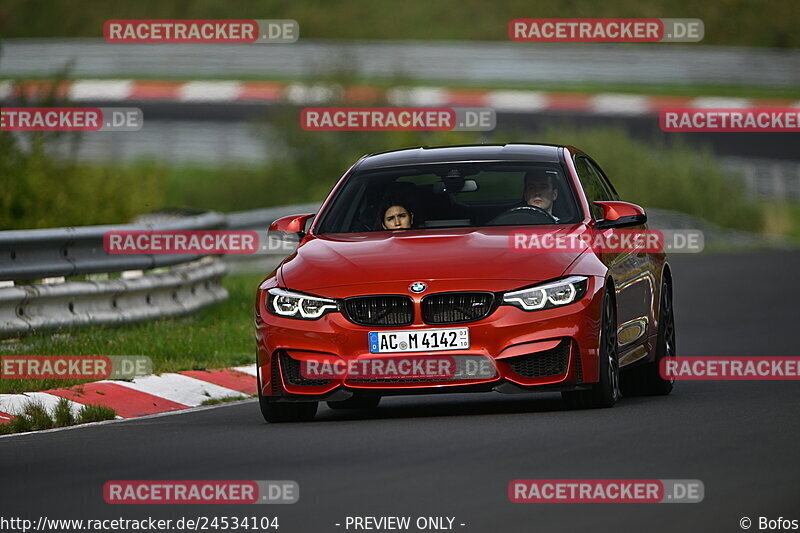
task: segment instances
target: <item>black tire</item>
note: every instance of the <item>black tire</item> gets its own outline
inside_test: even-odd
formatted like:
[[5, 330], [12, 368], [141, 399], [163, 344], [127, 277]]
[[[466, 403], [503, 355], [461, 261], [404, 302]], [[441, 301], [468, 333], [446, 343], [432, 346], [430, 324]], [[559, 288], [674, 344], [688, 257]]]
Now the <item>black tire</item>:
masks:
[[570, 409], [605, 408], [614, 406], [620, 396], [619, 379], [619, 368], [617, 338], [616, 306], [611, 291], [607, 290], [604, 296], [601, 324], [599, 359], [599, 382], [592, 384], [591, 389], [583, 390], [562, 392], [562, 397], [566, 405]]
[[267, 422], [273, 423], [296, 422], [311, 421], [316, 414], [318, 407], [318, 402], [280, 402], [272, 401], [265, 397], [259, 398], [262, 415]]
[[259, 371], [258, 388], [258, 394], [260, 409], [263, 417], [266, 422], [273, 423], [294, 422], [311, 421], [316, 414], [318, 407], [318, 402], [278, 402], [268, 397], [262, 396], [260, 388], [261, 380]]
[[377, 407], [381, 401], [381, 397], [377, 395], [354, 395], [354, 396], [345, 400], [337, 401], [330, 401], [326, 402], [328, 407], [335, 410], [354, 409], [373, 409]]
[[660, 374], [660, 366], [663, 359], [676, 356], [674, 313], [672, 301], [672, 285], [665, 280], [662, 284], [661, 295], [661, 302], [659, 308], [658, 332], [655, 350], [656, 352], [654, 361], [623, 372], [622, 389], [624, 396], [647, 396], [668, 395], [674, 388], [674, 379], [663, 379]]

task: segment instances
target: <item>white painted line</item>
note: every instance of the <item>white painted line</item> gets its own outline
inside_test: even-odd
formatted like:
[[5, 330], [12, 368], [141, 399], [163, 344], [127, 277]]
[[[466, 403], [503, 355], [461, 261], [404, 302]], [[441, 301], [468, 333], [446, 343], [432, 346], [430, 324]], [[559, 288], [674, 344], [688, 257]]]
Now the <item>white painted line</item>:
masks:
[[649, 100], [648, 96], [636, 95], [614, 94], [606, 93], [596, 95], [591, 98], [591, 110], [596, 113], [602, 114], [623, 115], [638, 115], [650, 112]]
[[238, 391], [179, 374], [167, 373], [156, 376], [152, 375], [134, 379], [133, 382], [121, 381], [105, 381], [157, 396], [186, 406], [198, 406], [210, 399], [216, 399], [234, 397], [245, 398], [249, 396]]
[[699, 97], [691, 101], [690, 107], [697, 108], [746, 108], [751, 106], [751, 100], [744, 98], [707, 97]]
[[257, 376], [257, 372], [256, 363], [251, 365], [236, 367], [234, 367], [231, 369], [237, 371], [254, 376]]
[[403, 88], [401, 87], [392, 89], [387, 92], [387, 99], [391, 104], [401, 106], [443, 106], [449, 101], [447, 89], [432, 87], [425, 87]]
[[194, 81], [183, 84], [178, 91], [178, 101], [200, 102], [213, 101], [232, 101], [237, 99], [241, 88], [241, 83], [234, 81]]
[[127, 100], [132, 92], [133, 82], [130, 80], [90, 80], [81, 80], [73, 82], [69, 90], [69, 95], [71, 99], [78, 101], [114, 101]]
[[531, 112], [546, 109], [547, 105], [547, 98], [546, 93], [535, 91], [492, 91], [487, 95], [488, 105], [498, 111], [526, 111]]
[[[0, 394], [0, 411], [15, 416], [23, 411], [25, 406], [33, 402], [37, 402], [43, 405], [50, 413], [62, 398], [51, 394], [39, 392], [30, 392], [21, 394]], [[74, 401], [67, 400], [74, 415], [78, 414], [82, 406]]]

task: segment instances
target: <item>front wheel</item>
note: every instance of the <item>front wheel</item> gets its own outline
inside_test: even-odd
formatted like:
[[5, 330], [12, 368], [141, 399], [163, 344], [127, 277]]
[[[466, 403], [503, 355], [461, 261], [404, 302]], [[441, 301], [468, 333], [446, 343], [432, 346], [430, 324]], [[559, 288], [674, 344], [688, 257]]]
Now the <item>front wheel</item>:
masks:
[[616, 309], [611, 290], [607, 290], [604, 296], [600, 336], [599, 365], [599, 381], [593, 384], [591, 389], [587, 390], [569, 391], [562, 392], [562, 398], [569, 409], [600, 408], [612, 407], [620, 397], [618, 349], [617, 344], [617, 332]]
[[261, 390], [261, 385], [260, 366], [257, 365], [258, 371], [257, 380], [258, 396], [261, 413], [265, 421], [272, 423], [293, 422], [310, 421], [315, 417], [318, 407], [318, 402], [277, 402], [270, 398], [262, 395]]
[[661, 300], [658, 319], [658, 332], [655, 350], [655, 357], [654, 361], [629, 370], [623, 373], [622, 389], [625, 396], [644, 396], [669, 395], [674, 385], [674, 379], [664, 379], [660, 374], [660, 367], [664, 359], [676, 357], [675, 326], [671, 283], [663, 281], [661, 291]]
[[266, 397], [260, 396], [259, 401], [263, 418], [268, 422], [273, 423], [296, 422], [311, 421], [315, 417], [318, 407], [318, 402], [278, 402], [272, 401]]

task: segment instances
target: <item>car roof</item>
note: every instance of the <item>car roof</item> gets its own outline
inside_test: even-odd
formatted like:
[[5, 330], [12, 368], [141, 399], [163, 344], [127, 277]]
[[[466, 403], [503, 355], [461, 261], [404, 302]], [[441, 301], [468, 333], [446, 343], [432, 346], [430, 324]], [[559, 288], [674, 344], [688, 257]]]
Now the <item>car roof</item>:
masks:
[[472, 161], [533, 161], [551, 163], [560, 163], [559, 152], [561, 146], [557, 145], [513, 143], [515, 144], [493, 144], [429, 147], [425, 146], [391, 151], [367, 155], [359, 162], [358, 169], [363, 170], [409, 165], [459, 162]]

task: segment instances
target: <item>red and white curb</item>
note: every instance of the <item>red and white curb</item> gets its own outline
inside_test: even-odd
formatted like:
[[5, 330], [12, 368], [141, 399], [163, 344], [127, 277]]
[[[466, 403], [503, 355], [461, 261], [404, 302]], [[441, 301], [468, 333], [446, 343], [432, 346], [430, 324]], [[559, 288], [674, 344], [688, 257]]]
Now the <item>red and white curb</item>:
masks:
[[[608, 115], [637, 115], [656, 114], [662, 109], [670, 107], [699, 108], [800, 107], [800, 101], [788, 99], [764, 99], [638, 95], [615, 93], [593, 93], [445, 88], [441, 87], [402, 87], [350, 86], [259, 81], [170, 81], [121, 79], [107, 80], [88, 79], [60, 83], [56, 94], [75, 102], [131, 102], [218, 103], [289, 103], [299, 105], [318, 105], [333, 101], [356, 105], [374, 104], [383, 101], [392, 105], [409, 106], [492, 107], [498, 112], [524, 112], [561, 111], [590, 113]], [[50, 81], [29, 81], [16, 84], [6, 81], [0, 83], [0, 101], [20, 94], [29, 98], [48, 93]]]
[[76, 415], [83, 405], [100, 405], [109, 407], [115, 410], [119, 418], [132, 418], [200, 406], [206, 401], [214, 399], [247, 398], [257, 394], [256, 375], [256, 364], [246, 366], [215, 370], [196, 370], [139, 377], [129, 381], [98, 381], [67, 388], [17, 394], [0, 394], [0, 424], [7, 423], [31, 401], [38, 402], [48, 410], [52, 410], [62, 397], [66, 399]]

